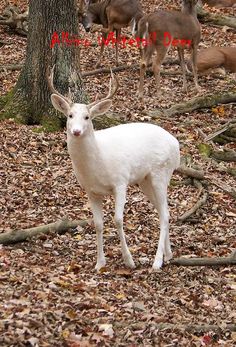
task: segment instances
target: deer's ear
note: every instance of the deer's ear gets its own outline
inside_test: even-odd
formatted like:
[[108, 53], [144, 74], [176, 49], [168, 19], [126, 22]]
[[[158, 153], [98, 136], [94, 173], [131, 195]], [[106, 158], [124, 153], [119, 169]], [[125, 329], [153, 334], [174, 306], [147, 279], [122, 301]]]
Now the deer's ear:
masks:
[[55, 109], [66, 115], [69, 113], [70, 107], [69, 103], [60, 96], [56, 94], [52, 94], [51, 97], [51, 101]]
[[110, 109], [112, 102], [113, 101], [109, 100], [110, 99], [102, 101], [95, 105], [91, 107], [90, 111], [90, 115], [92, 119], [99, 115], [101, 115], [105, 113]]

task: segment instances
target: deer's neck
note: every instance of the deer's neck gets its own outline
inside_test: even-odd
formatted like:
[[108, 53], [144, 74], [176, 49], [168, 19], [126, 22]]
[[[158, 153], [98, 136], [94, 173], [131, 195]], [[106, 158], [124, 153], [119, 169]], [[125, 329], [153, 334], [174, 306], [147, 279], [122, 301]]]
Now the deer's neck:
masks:
[[86, 189], [89, 187], [91, 188], [100, 178], [101, 173], [105, 172], [105, 166], [104, 161], [93, 131], [92, 132], [81, 137], [76, 137], [67, 133], [67, 139], [68, 151], [70, 155], [75, 173], [81, 185]]
[[92, 130], [91, 133], [85, 135], [81, 137], [77, 137], [67, 133], [67, 138], [68, 150], [72, 160], [74, 164], [75, 163], [88, 166], [90, 164], [91, 166], [93, 162], [96, 158], [98, 159], [100, 158], [99, 151], [99, 149], [96, 141], [94, 132]]
[[89, 6], [89, 10], [93, 16], [93, 23], [96, 24], [102, 24], [105, 28], [107, 25], [107, 18], [105, 10], [106, 9], [104, 5], [105, 4], [99, 3], [94, 3]]

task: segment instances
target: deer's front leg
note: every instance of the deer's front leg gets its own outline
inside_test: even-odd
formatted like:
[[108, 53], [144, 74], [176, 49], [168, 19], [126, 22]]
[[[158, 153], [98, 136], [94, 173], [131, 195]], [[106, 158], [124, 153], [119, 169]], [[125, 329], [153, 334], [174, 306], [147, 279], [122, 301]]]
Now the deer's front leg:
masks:
[[106, 42], [108, 34], [106, 32], [102, 32], [101, 48], [99, 57], [97, 62], [95, 66], [95, 68], [98, 68], [101, 64], [103, 54], [105, 45], [107, 45]]
[[123, 215], [124, 207], [126, 200], [126, 187], [121, 186], [123, 187], [117, 187], [115, 193], [115, 221], [119, 236], [121, 244], [122, 255], [125, 265], [131, 268], [134, 268], [135, 266], [132, 256], [129, 250], [126, 242], [125, 235], [123, 229]]
[[105, 266], [106, 262], [104, 254], [103, 245], [103, 218], [102, 203], [102, 199], [98, 197], [90, 196], [89, 198], [93, 215], [93, 218], [95, 226], [96, 231], [97, 251], [97, 261], [95, 269], [98, 271], [103, 267]]

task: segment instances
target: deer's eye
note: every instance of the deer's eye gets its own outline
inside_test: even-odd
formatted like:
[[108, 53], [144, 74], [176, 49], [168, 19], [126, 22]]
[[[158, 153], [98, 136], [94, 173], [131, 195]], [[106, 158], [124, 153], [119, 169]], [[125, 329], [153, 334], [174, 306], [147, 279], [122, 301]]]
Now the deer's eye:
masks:
[[68, 115], [69, 118], [73, 118], [73, 115], [71, 114]]
[[89, 118], [89, 116], [85, 116], [85, 120], [88, 120]]

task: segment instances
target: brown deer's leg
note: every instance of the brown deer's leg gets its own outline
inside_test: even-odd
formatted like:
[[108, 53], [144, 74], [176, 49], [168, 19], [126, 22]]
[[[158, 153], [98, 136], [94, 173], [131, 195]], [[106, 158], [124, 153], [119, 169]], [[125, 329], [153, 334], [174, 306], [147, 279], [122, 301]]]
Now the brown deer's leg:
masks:
[[162, 63], [163, 62], [165, 57], [168, 50], [168, 47], [166, 47], [163, 45], [156, 47], [157, 56], [154, 57], [153, 62], [153, 71], [155, 79], [157, 90], [157, 94], [161, 93], [160, 92], [160, 70]]
[[186, 68], [184, 58], [184, 52], [183, 48], [179, 47], [177, 47], [179, 59], [180, 60], [180, 64], [183, 76], [183, 89], [185, 93], [187, 93], [187, 89], [186, 74]]
[[151, 53], [150, 55], [146, 47], [140, 49], [141, 53], [140, 71], [140, 76], [138, 90], [138, 97], [143, 103], [143, 95], [144, 79], [145, 73], [151, 57]]
[[98, 60], [95, 66], [95, 68], [98, 68], [99, 67], [101, 63], [102, 57], [104, 50], [105, 42], [107, 38], [108, 34], [107, 32], [102, 31], [102, 37], [101, 46], [100, 55]]
[[197, 91], [200, 92], [201, 89], [198, 83], [197, 66], [197, 45], [194, 44], [192, 48], [191, 57], [192, 65], [192, 69], [194, 77], [194, 81], [195, 85]]
[[116, 66], [120, 65], [118, 63], [118, 42], [120, 38], [121, 33], [121, 29], [117, 29], [115, 30], [116, 32], [116, 40], [115, 44], [116, 52]]

